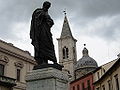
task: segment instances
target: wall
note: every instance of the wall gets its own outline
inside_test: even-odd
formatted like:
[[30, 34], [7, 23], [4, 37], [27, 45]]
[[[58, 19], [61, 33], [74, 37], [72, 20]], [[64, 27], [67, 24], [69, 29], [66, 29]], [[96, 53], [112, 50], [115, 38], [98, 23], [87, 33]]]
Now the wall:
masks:
[[[117, 73], [118, 75], [119, 82], [120, 80], [120, 67], [116, 70], [114, 71], [116, 72], [114, 72], [110, 75], [104, 78], [104, 81], [103, 79], [101, 83], [97, 82], [99, 83], [95, 85], [96, 90], [98, 87], [102, 90], [102, 86], [104, 85], [106, 89], [107, 90], [108, 90], [109, 86], [108, 88], [108, 81], [111, 80], [111, 87], [112, 89], [110, 90], [117, 90], [116, 87], [115, 77], [114, 77]], [[119, 83], [119, 88], [120, 86], [120, 82]]]
[[[94, 72], [93, 77], [94, 78], [94, 82], [95, 82], [105, 74], [105, 72], [107, 72], [111, 66], [112, 67], [113, 64], [115, 63], [117, 60], [113, 60], [113, 61], [107, 63], [99, 67], [99, 69], [97, 71]], [[98, 78], [98, 73], [99, 73], [99, 78]], [[104, 72], [104, 71], [106, 71]]]
[[[14, 46], [13, 45], [6, 42], [0, 40], [0, 62], [2, 65], [3, 63], [5, 67], [4, 70], [4, 76], [5, 76], [16, 79], [17, 77], [17, 69], [20, 69], [20, 81], [16, 81], [16, 85], [17, 84], [13, 89], [14, 90], [25, 90], [26, 88], [26, 84], [25, 77], [27, 73], [28, 72], [32, 70], [34, 65], [36, 65], [36, 63], [34, 59], [30, 54], [29, 52], [22, 50]], [[4, 58], [5, 56], [7, 59], [7, 60]], [[1, 90], [5, 90], [7, 89], [3, 89]]]
[[[78, 90], [77, 86], [79, 85], [79, 90], [83, 90], [82, 87], [82, 83], [84, 83], [84, 87], [87, 88], [88, 84], [87, 86], [87, 81], [90, 80], [90, 84], [91, 90], [94, 90], [93, 81], [93, 75], [91, 74], [86, 75], [88, 76], [84, 76], [79, 79], [74, 81], [71, 83], [70, 84], [70, 90]], [[75, 89], [72, 88], [76, 87], [75, 88]]]

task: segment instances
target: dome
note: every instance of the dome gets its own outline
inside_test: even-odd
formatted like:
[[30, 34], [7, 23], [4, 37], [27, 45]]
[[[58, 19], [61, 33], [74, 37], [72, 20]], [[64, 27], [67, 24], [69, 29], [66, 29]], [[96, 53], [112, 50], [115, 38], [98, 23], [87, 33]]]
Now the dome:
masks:
[[96, 61], [88, 55], [88, 51], [86, 47], [84, 47], [83, 52], [82, 50], [83, 55], [81, 59], [78, 60], [76, 65], [75, 68], [76, 70], [86, 68], [97, 68], [98, 66]]

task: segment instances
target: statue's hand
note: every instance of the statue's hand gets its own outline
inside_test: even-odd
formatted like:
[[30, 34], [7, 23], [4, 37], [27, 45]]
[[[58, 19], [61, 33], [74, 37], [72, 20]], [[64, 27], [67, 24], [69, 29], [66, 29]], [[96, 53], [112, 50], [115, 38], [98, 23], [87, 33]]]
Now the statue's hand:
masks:
[[47, 22], [48, 26], [51, 28], [54, 24], [53, 20], [51, 19], [50, 18]]

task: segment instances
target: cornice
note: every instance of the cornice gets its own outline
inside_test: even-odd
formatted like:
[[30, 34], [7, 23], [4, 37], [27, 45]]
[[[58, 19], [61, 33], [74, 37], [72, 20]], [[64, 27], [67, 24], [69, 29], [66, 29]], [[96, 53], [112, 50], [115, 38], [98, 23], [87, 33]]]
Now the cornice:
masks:
[[56, 39], [59, 41], [59, 40], [68, 39], [72, 39], [76, 42], [78, 41], [74, 38], [69, 36], [65, 36], [67, 37], [62, 37], [61, 39], [61, 37]]
[[[4, 48], [0, 47], [0, 51], [7, 54], [12, 56], [23, 60], [29, 62], [33, 64], [37, 64], [36, 63], [34, 59], [31, 59], [21, 55], [11, 51]], [[31, 57], [32, 57], [32, 56], [31, 55]]]
[[93, 83], [94, 85], [98, 83], [103, 82], [101, 81], [105, 79], [105, 77], [110, 76], [114, 71], [115, 73], [115, 68], [116, 70], [119, 66], [120, 68], [120, 58], [118, 58], [116, 62], [106, 71], [108, 72], [105, 72], [105, 73], [100, 79]]
[[16, 67], [18, 67], [23, 68], [24, 66], [23, 62], [22, 61], [18, 61], [14, 63]]
[[17, 49], [23, 52], [25, 52], [25, 51], [19, 48], [14, 46], [12, 43], [8, 43], [0, 39], [0, 42], [3, 43], [4, 43], [4, 44]]

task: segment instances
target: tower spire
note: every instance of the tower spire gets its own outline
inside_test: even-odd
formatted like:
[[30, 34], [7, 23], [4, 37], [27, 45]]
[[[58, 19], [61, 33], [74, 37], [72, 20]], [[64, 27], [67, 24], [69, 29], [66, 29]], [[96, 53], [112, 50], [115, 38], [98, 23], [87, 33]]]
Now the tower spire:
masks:
[[70, 27], [68, 21], [67, 17], [66, 13], [67, 15], [66, 10], [63, 11], [65, 16], [64, 19], [62, 30], [62, 32], [60, 38], [71, 37], [73, 38]]
[[74, 78], [74, 65], [77, 61], [77, 58], [76, 45], [77, 40], [73, 38], [70, 28], [69, 24], [67, 19], [66, 10], [63, 11], [64, 15], [64, 20], [61, 34], [60, 38], [57, 39], [58, 41], [59, 57], [59, 63], [64, 66], [63, 70], [68, 71], [72, 77], [71, 78], [72, 81]]

